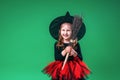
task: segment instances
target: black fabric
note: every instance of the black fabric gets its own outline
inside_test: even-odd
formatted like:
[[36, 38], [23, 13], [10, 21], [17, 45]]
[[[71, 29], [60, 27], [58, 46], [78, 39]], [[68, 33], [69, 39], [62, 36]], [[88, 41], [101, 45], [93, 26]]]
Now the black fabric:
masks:
[[[54, 54], [55, 60], [59, 60], [64, 61], [65, 57], [64, 55], [63, 57], [61, 53], [65, 48], [66, 47], [70, 44], [67, 43], [64, 43], [62, 47], [57, 47], [56, 44], [57, 46], [57, 41], [54, 45]], [[74, 48], [74, 50], [78, 53], [78, 57], [82, 60], [83, 60], [82, 53], [81, 54], [80, 44], [78, 42]], [[73, 60], [74, 57], [73, 56], [69, 56], [68, 60]]]

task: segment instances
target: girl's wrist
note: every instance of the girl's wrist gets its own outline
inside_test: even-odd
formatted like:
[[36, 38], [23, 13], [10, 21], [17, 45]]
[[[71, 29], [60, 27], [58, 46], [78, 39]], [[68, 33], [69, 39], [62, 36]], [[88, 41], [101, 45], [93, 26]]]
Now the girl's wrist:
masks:
[[61, 52], [62, 56], [65, 56], [66, 54], [66, 50], [64, 50]]
[[77, 56], [77, 52], [73, 49], [73, 54], [74, 52], [73, 56], [76, 57]]
[[76, 57], [77, 55], [77, 53], [74, 53], [73, 56]]

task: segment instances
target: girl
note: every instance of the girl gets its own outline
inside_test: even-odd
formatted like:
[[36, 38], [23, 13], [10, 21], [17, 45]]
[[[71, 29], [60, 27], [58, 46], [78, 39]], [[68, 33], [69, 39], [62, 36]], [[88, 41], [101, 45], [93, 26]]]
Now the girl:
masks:
[[[90, 72], [86, 65], [82, 60], [82, 56], [79, 43], [78, 44], [77, 39], [80, 40], [83, 36], [85, 33], [85, 28], [84, 23], [82, 26], [80, 32], [79, 30], [79, 35], [78, 35], [76, 40], [75, 40], [73, 45], [75, 46], [69, 46], [70, 41], [72, 32], [72, 29], [71, 28], [74, 17], [72, 15], [71, 17], [68, 11], [67, 14], [64, 16], [59, 17], [54, 20], [53, 21], [50, 26], [50, 32], [53, 37], [58, 40], [54, 45], [54, 51], [55, 57], [55, 61], [51, 63], [43, 69], [44, 73], [45, 73], [51, 76], [52, 78], [52, 80], [85, 80], [86, 77]], [[66, 64], [65, 65], [64, 69], [61, 69], [63, 65], [63, 63], [65, 59], [65, 57], [67, 53], [69, 53], [69, 57]], [[57, 31], [59, 32], [57, 33], [56, 31]], [[57, 29], [56, 30], [55, 30], [53, 29]], [[57, 28], [56, 27], [57, 25]]]

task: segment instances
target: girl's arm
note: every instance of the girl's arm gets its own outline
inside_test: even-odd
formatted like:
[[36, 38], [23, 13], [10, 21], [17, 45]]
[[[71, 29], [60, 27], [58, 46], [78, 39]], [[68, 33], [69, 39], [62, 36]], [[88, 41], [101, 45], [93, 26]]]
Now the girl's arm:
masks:
[[80, 44], [78, 42], [73, 50], [72, 51], [76, 54], [72, 55], [75, 56], [73, 57], [78, 56], [82, 61], [83, 59], [81, 51]]
[[73, 49], [72, 48], [70, 55], [71, 56], [72, 56], [76, 57], [78, 53]]
[[61, 48], [56, 47], [57, 41], [54, 45], [54, 54], [55, 60], [62, 60], [62, 62], [65, 58], [65, 52], [66, 54], [65, 50], [64, 50]]

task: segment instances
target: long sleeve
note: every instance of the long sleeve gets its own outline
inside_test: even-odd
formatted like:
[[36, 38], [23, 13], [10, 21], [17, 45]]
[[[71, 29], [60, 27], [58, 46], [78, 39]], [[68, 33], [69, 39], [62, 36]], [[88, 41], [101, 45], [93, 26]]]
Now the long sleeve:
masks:
[[63, 49], [60, 47], [59, 48], [56, 46], [57, 42], [54, 44], [54, 54], [55, 60], [62, 60], [62, 62], [65, 58], [65, 56], [61, 56], [63, 55], [61, 53]]
[[78, 56], [82, 61], [83, 59], [81, 51], [80, 44], [78, 42], [75, 47], [75, 51], [77, 52]]

